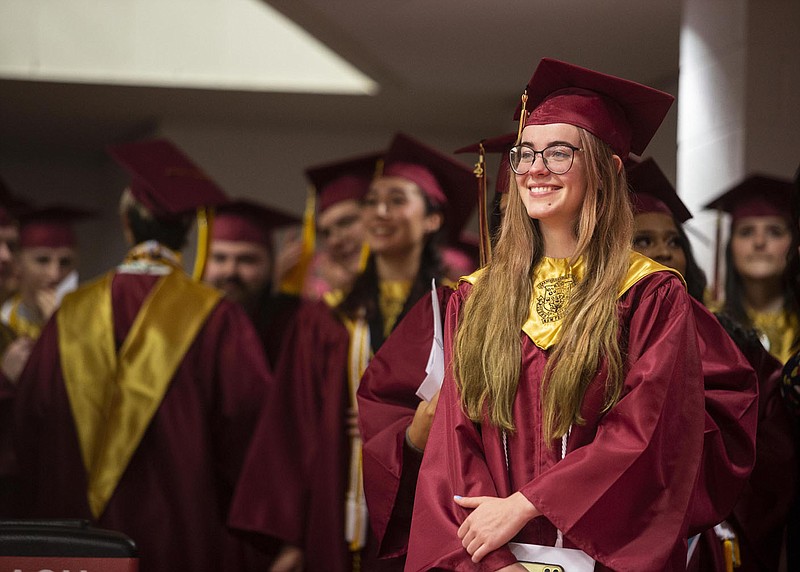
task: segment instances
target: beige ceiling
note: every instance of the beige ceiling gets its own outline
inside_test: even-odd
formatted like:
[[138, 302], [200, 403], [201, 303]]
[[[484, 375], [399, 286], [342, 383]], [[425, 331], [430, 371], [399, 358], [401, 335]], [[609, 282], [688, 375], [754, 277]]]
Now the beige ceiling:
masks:
[[107, 142], [146, 132], [167, 119], [220, 121], [267, 129], [276, 125], [301, 127], [311, 122], [322, 128], [356, 130], [366, 128], [445, 130], [458, 126], [463, 133], [466, 125], [478, 136], [506, 129], [517, 97], [541, 56], [555, 57], [659, 87], [674, 87], [677, 77], [681, 1], [675, 0], [334, 0], [274, 0], [268, 3], [318, 38], [381, 85], [377, 96], [342, 96], [68, 84], [0, 79], [0, 153], [44, 149], [101, 149]]

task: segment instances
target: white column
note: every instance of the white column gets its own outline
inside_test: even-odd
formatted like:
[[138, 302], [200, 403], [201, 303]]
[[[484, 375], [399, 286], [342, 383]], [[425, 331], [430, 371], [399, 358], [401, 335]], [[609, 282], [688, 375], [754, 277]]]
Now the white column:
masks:
[[[702, 206], [749, 174], [756, 172], [787, 178], [793, 176], [800, 160], [800, 3], [796, 0], [684, 0], [681, 31], [678, 126], [677, 191], [695, 216], [687, 225], [698, 261], [706, 272], [710, 283], [713, 279], [713, 245], [715, 241], [716, 214], [701, 211]], [[723, 224], [723, 245], [726, 240], [727, 220]]]

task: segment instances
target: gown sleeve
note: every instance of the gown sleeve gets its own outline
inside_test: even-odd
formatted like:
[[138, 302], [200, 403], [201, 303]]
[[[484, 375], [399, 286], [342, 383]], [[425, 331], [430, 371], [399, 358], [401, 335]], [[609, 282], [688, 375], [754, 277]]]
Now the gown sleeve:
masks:
[[[363, 463], [365, 492], [372, 528], [379, 542], [379, 555], [390, 557], [406, 554], [418, 471], [422, 460], [422, 453], [406, 444], [405, 435], [420, 402], [415, 392], [426, 375], [425, 370], [433, 341], [433, 318], [432, 295], [428, 294], [415, 304], [373, 357], [361, 380], [358, 392], [359, 424], [363, 440]], [[440, 312], [444, 312], [453, 290], [441, 287], [437, 289]]]

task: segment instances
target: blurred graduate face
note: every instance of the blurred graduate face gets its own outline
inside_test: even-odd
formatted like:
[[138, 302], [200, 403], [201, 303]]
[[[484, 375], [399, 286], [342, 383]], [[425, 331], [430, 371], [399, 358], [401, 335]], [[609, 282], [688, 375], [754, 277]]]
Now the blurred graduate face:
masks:
[[427, 235], [437, 231], [443, 222], [441, 214], [433, 212], [428, 213], [427, 203], [422, 191], [416, 183], [401, 177], [380, 177], [374, 181], [363, 201], [363, 213], [367, 239], [372, 252], [376, 254], [403, 254], [414, 248], [422, 245]]
[[787, 265], [787, 256], [792, 240], [792, 233], [788, 221], [781, 216], [755, 216], [741, 218], [734, 223], [731, 234], [730, 245], [732, 258], [735, 268], [744, 280], [773, 279], [782, 277]]
[[227, 297], [246, 306], [259, 299], [264, 290], [268, 285], [270, 281], [272, 262], [269, 250], [266, 246], [258, 243], [239, 241], [213, 240], [211, 244], [209, 257], [205, 269], [204, 278], [206, 282], [223, 291]]
[[633, 245], [634, 250], [664, 265], [676, 270], [685, 276], [687, 263], [682, 240], [672, 216], [665, 213], [655, 212], [635, 214], [635, 227]]
[[14, 276], [14, 260], [18, 249], [19, 237], [18, 227], [16, 225], [0, 226], [0, 289], [7, 289]]
[[[523, 174], [515, 174], [518, 192], [530, 218], [536, 219], [544, 224], [573, 225], [578, 219], [587, 190], [587, 178], [585, 174], [584, 155], [579, 151], [575, 151], [572, 165], [566, 173], [556, 175], [548, 170], [541, 155], [537, 154], [530, 168]], [[581, 148], [580, 134], [577, 127], [567, 124], [549, 124], [545, 125], [528, 125], [523, 129], [521, 143], [537, 151], [559, 144], [566, 144], [576, 148]]]
[[31, 247], [20, 249], [18, 267], [19, 289], [24, 298], [35, 295], [38, 291], [55, 289], [64, 278], [77, 267], [77, 253], [74, 247]]
[[342, 267], [352, 273], [357, 273], [364, 236], [364, 228], [362, 220], [361, 207], [358, 201], [354, 199], [337, 202], [317, 215], [317, 236], [323, 248], [333, 263]]

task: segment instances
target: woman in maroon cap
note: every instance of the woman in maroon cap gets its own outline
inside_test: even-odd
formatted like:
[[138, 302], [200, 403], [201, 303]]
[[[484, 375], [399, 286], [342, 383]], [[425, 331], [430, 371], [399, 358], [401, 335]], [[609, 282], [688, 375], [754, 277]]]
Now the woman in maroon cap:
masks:
[[[433, 352], [441, 352], [435, 321], [440, 325], [453, 288], [448, 284], [421, 298], [382, 345], [369, 364], [361, 379], [358, 390], [359, 427], [363, 441], [363, 456], [364, 486], [370, 520], [381, 558], [392, 558], [398, 565], [405, 561], [417, 476], [438, 400], [441, 376], [431, 364]], [[502, 157], [497, 178], [495, 203], [499, 212], [499, 197], [506, 194], [509, 174], [508, 149], [515, 143], [516, 133], [482, 140], [481, 144], [465, 147], [454, 152], [478, 153], [482, 146], [485, 153], [500, 153]], [[475, 265], [454, 277], [454, 282], [474, 269]], [[481, 237], [488, 237], [488, 229], [482, 229]]]
[[[465, 190], [471, 188], [473, 179], [471, 168], [407, 136], [397, 134], [362, 200], [362, 220], [370, 253], [365, 268], [347, 294], [331, 309], [318, 302], [302, 307], [285, 343], [287, 348], [278, 363], [277, 376], [287, 381], [294, 393], [300, 439], [299, 450], [303, 456], [309, 496], [305, 532], [306, 570], [332, 572], [356, 569], [402, 569], [402, 562], [378, 561], [376, 542], [369, 528], [361, 464], [362, 445], [357, 426], [356, 393], [362, 373], [374, 353], [417, 300], [431, 290], [431, 281], [442, 277], [436, 241], [440, 234], [458, 235], [469, 217], [473, 199]], [[261, 508], [243, 502], [236, 511], [240, 522], [257, 519]]]
[[797, 231], [791, 221], [791, 197], [795, 191], [791, 181], [760, 175], [752, 175], [710, 203], [707, 207], [723, 210], [731, 215], [730, 238], [725, 252], [726, 266], [724, 311], [744, 325], [758, 329], [766, 349], [782, 363], [787, 361], [795, 349], [796, 339], [800, 331], [799, 308], [787, 270], [788, 255], [797, 256], [790, 249]]
[[[679, 275], [630, 250], [633, 219], [622, 164], [630, 151], [641, 154], [671, 105], [673, 97], [641, 85], [546, 58], [540, 63], [523, 97], [520, 138], [509, 154], [515, 177], [491, 262], [461, 285], [449, 301], [444, 329], [445, 378], [417, 484], [406, 570], [525, 570], [519, 560], [569, 567], [564, 558], [578, 559], [587, 570], [676, 570], [685, 568], [690, 501], [700, 466], [703, 435], [702, 371], [696, 332], [688, 295]], [[537, 557], [544, 546], [563, 548], [557, 556]]]

